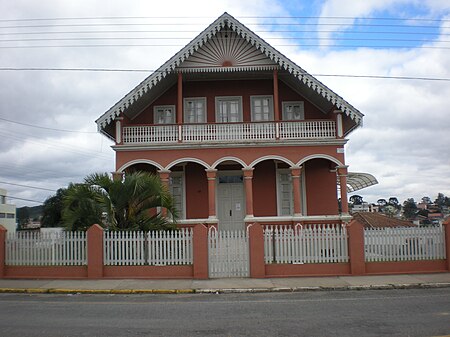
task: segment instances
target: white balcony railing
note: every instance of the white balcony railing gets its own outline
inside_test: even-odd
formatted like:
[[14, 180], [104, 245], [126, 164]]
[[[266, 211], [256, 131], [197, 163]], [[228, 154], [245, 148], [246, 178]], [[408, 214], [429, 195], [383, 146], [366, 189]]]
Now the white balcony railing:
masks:
[[185, 124], [180, 126], [172, 125], [132, 126], [123, 127], [123, 144], [160, 143], [176, 143], [180, 142], [185, 143], [214, 142], [244, 142], [286, 140], [319, 139], [332, 139], [336, 137], [336, 129], [334, 121], [303, 121], [299, 122], [280, 122], [213, 124]]

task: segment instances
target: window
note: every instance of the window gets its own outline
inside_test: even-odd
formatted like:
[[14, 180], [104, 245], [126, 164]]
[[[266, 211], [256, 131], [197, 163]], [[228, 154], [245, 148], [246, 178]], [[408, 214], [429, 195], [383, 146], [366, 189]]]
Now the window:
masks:
[[283, 120], [303, 120], [304, 118], [304, 102], [302, 101], [298, 101], [296, 102], [283, 102]]
[[15, 218], [15, 214], [13, 213], [8, 213], [6, 214], [8, 219], [14, 219]]
[[230, 97], [216, 97], [216, 122], [221, 123], [225, 123], [242, 122], [242, 97], [238, 96], [234, 97], [228, 96]]
[[0, 218], [6, 218], [6, 213], [0, 213]]
[[206, 123], [206, 98], [184, 98], [184, 123]]
[[252, 121], [270, 121], [274, 119], [273, 114], [273, 100], [272, 96], [251, 96], [251, 111]]
[[155, 106], [154, 109], [154, 124], [175, 124], [175, 106], [171, 105], [166, 105], [164, 106]]

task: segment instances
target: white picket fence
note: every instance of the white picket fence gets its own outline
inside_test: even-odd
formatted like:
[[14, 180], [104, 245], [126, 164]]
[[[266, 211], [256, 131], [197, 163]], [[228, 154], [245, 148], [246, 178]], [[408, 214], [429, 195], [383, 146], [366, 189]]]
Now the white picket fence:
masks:
[[85, 232], [62, 232], [58, 233], [22, 232], [8, 233], [6, 240], [5, 264], [13, 266], [62, 266], [87, 265], [86, 248], [87, 243]]
[[311, 225], [281, 226], [266, 226], [264, 230], [264, 238], [265, 264], [274, 263], [304, 264], [307, 263], [327, 263], [348, 262], [348, 238], [346, 228], [339, 224], [309, 224]]
[[188, 228], [170, 231], [155, 231], [151, 232], [133, 231], [104, 232], [104, 265], [156, 265], [160, 266], [169, 265], [188, 265], [193, 263], [193, 230]]
[[424, 227], [420, 228], [409, 227], [405, 228], [381, 228], [365, 229], [364, 233], [365, 239], [365, 258], [366, 262], [385, 261], [429, 260], [440, 259], [445, 259], [445, 246], [444, 229], [441, 227]]
[[218, 230], [214, 227], [210, 227], [208, 234], [209, 269], [209, 277], [213, 278], [224, 277], [248, 277], [250, 272], [249, 267], [249, 242], [247, 230]]

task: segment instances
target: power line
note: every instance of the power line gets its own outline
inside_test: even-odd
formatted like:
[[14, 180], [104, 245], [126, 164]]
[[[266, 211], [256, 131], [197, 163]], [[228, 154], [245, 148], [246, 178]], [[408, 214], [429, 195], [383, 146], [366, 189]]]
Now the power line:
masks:
[[[74, 20], [113, 20], [136, 19], [216, 19], [212, 16], [95, 16], [93, 17], [67, 17], [45, 18], [32, 18], [10, 19], [1, 19], [0, 22], [9, 22], [32, 21], [51, 21]], [[399, 21], [418, 21], [429, 22], [450, 21], [446, 19], [437, 19], [415, 18], [404, 18], [382, 17], [362, 17], [340, 16], [238, 16], [237, 19], [273, 19], [336, 19], [359, 20], [376, 20]]]
[[21, 122], [19, 122], [0, 117], [0, 120], [6, 121], [7, 122], [25, 126], [41, 129], [49, 130], [54, 131], [64, 132], [73, 133], [80, 133], [95, 134], [98, 132], [86, 131], [82, 131], [70, 130], [54, 128], [47, 127], [29, 124]]
[[[2, 39], [0, 42], [22, 42], [45, 41], [80, 41], [123, 40], [192, 40], [192, 37], [74, 37], [72, 38], [35, 38], [13, 39]], [[264, 40], [328, 40], [337, 41], [335, 40], [344, 41], [381, 41], [404, 42], [428, 42], [431, 40], [419, 39], [411, 39], [389, 38], [361, 38], [339, 37], [268, 37]], [[432, 42], [436, 43], [448, 43], [449, 41], [436, 40]], [[240, 37], [235, 39], [226, 39], [226, 41], [240, 40]]]
[[38, 187], [27, 185], [12, 183], [11, 183], [0, 181], [1, 184], [4, 184], [16, 186], [30, 188], [34, 189], [43, 190], [47, 191], [56, 192], [56, 190], [44, 188]]
[[6, 196], [7, 198], [20, 200], [33, 202], [41, 204], [45, 203], [43, 201], [39, 201], [35, 200], [22, 198], [11, 196], [7, 195], [9, 196]]
[[[119, 26], [201, 26], [205, 23], [183, 23], [177, 22], [175, 23], [105, 23], [59, 24], [31, 25], [1, 26], [0, 29], [10, 29], [33, 28], [65, 27], [96, 27]], [[247, 23], [248, 26], [334, 26], [338, 27], [342, 26], [346, 27], [350, 24], [336, 23], [277, 23], [266, 23]], [[351, 23], [352, 26], [359, 27], [391, 27], [414, 28], [426, 28], [433, 29], [448, 28], [434, 25], [420, 25], [398, 24], [379, 24], [357, 23]]]
[[[10, 68], [2, 67], [0, 71], [70, 71], [93, 72], [148, 72], [152, 73], [157, 71], [156, 70], [144, 69], [131, 69], [95, 68], [35, 68], [31, 67], [17, 68]], [[386, 79], [413, 80], [438, 81], [450, 81], [450, 78], [425, 77], [403, 76], [395, 76], [373, 75], [364, 75], [342, 74], [316, 74], [312, 73], [311, 76], [336, 77], [363, 78]]]
[[[179, 44], [91, 44], [87, 45], [85, 44], [83, 45], [50, 45], [16, 46], [0, 46], [0, 49], [16, 49], [29, 48], [33, 49], [40, 48], [89, 48], [96, 47], [94, 48], [103, 47], [176, 47], [180, 48], [185, 45]], [[346, 48], [372, 48], [387, 49], [391, 48], [398, 49], [450, 49], [450, 47], [430, 46], [409, 46], [387, 45], [346, 45], [324, 44], [273, 44], [274, 47], [323, 47]]]
[[[38, 32], [34, 31], [30, 32], [16, 32], [0, 33], [0, 35], [29, 35], [52, 34], [83, 34], [87, 33], [91, 34], [106, 33], [198, 33], [197, 30], [131, 30], [98, 30], [92, 31], [42, 31]], [[337, 32], [334, 30], [260, 30], [262, 31], [255, 30], [254, 32], [258, 34], [265, 33], [328, 33], [351, 34], [388, 34], [411, 35], [450, 35], [450, 33], [430, 32], [424, 32], [420, 31], [414, 32], [388, 31], [341, 31]]]

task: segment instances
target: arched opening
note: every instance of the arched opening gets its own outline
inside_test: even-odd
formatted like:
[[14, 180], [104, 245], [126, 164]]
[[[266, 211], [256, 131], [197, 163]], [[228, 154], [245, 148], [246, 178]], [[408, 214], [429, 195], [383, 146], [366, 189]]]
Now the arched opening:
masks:
[[308, 216], [321, 215], [335, 215], [339, 214], [339, 195], [336, 172], [336, 163], [324, 158], [316, 158], [305, 161], [302, 165], [303, 167], [303, 179], [305, 195], [305, 203], [306, 208], [305, 212]]

